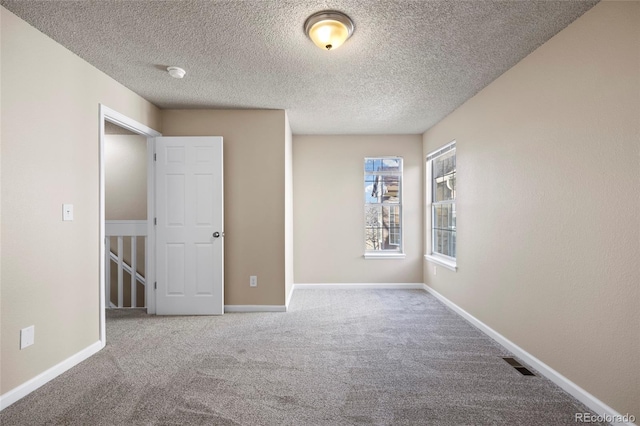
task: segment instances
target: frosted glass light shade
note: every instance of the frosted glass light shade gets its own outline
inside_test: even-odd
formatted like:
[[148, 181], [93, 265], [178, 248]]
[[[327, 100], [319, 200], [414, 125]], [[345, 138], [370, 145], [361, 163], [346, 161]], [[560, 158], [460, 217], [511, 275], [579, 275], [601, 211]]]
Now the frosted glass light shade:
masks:
[[322, 49], [331, 50], [340, 47], [348, 37], [348, 30], [342, 23], [330, 20], [324, 20], [313, 25], [309, 31], [309, 36], [316, 45]]
[[339, 47], [350, 37], [353, 32], [353, 23], [349, 17], [337, 11], [323, 11], [310, 16], [305, 23], [305, 31], [311, 40], [320, 48], [324, 50], [333, 50]]

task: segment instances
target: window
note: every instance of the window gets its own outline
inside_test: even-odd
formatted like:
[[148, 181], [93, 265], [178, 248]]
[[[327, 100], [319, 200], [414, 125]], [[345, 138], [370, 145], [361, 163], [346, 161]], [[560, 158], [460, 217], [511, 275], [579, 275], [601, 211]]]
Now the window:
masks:
[[375, 158], [365, 158], [364, 167], [364, 185], [365, 199], [364, 203], [365, 225], [365, 257], [403, 257], [402, 232], [402, 158], [396, 157], [379, 157]]
[[429, 244], [426, 259], [442, 265], [456, 271], [456, 145], [455, 141], [427, 156], [427, 183], [428, 193], [427, 198], [429, 203], [431, 223], [429, 227], [430, 236], [427, 240]]

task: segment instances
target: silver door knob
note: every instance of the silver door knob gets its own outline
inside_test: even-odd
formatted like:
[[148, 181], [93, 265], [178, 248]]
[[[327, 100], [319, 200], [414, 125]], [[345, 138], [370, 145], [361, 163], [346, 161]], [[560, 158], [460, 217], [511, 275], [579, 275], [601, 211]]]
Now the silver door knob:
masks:
[[[219, 232], [214, 232], [213, 235], [214, 238], [219, 238], [221, 235]], [[222, 234], [222, 236], [223, 235], [225, 234]]]

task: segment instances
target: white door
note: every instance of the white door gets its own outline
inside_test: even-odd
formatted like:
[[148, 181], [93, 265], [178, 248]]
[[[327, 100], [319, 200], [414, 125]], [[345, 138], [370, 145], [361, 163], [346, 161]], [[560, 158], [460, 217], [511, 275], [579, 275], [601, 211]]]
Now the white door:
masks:
[[155, 233], [156, 307], [157, 315], [223, 315], [223, 162], [222, 137], [157, 137], [155, 141], [155, 216], [156, 220]]

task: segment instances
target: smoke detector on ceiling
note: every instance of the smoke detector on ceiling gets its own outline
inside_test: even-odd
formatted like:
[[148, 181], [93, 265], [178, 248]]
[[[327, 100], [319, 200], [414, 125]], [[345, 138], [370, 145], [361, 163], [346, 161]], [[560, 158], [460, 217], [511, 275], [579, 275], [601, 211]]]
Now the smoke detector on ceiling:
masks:
[[186, 71], [183, 69], [178, 67], [172, 66], [171, 66], [167, 68], [167, 70], [170, 76], [174, 78], [181, 79], [186, 75]]

